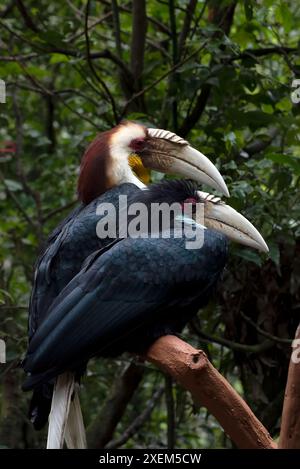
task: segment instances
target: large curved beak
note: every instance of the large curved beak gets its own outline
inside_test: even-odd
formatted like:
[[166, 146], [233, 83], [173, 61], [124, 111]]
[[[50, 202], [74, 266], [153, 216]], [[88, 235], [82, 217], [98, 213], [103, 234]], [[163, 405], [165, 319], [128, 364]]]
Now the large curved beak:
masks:
[[265, 253], [269, 252], [269, 248], [261, 235], [255, 227], [246, 218], [231, 207], [223, 202], [217, 197], [201, 191], [197, 191], [200, 201], [204, 203], [204, 225], [208, 228], [214, 229], [226, 235], [229, 239], [239, 243], [256, 249]]
[[188, 142], [171, 132], [161, 129], [155, 129], [148, 128], [147, 132], [146, 147], [140, 154], [144, 167], [169, 174], [178, 175], [189, 178], [197, 182], [208, 185], [213, 188], [216, 189], [226, 196], [229, 196], [229, 192], [224, 180], [218, 170], [208, 158], [203, 154], [190, 146]]

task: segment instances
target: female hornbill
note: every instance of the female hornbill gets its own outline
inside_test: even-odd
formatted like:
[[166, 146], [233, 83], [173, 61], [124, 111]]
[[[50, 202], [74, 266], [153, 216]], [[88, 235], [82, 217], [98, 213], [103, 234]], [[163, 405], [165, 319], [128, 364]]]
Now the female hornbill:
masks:
[[[205, 230], [203, 247], [199, 250], [189, 251], [184, 248], [183, 239], [134, 239], [98, 240], [95, 234], [95, 208], [111, 191], [107, 192], [99, 199], [98, 195], [112, 186], [126, 181], [136, 183], [135, 176], [130, 169], [130, 150], [138, 151], [145, 166], [178, 172], [191, 176], [190, 164], [194, 178], [226, 190], [218, 172], [213, 171], [205, 159], [205, 174], [198, 175], [199, 162], [195, 158], [195, 150], [191, 149], [176, 136], [164, 131], [147, 131], [142, 126], [144, 137], [134, 135], [134, 144], [127, 144], [126, 175], [119, 160], [113, 172], [105, 161], [96, 175], [100, 161], [91, 166], [84, 158], [79, 181], [79, 193], [82, 199], [89, 206], [77, 208], [56, 231], [50, 240], [49, 246], [39, 262], [31, 304], [30, 327], [30, 343], [24, 367], [29, 374], [23, 389], [38, 389], [38, 396], [45, 391], [45, 385], [66, 370], [81, 373], [90, 357], [96, 354], [103, 355], [119, 354], [126, 350], [140, 352], [160, 335], [179, 332], [194, 313], [206, 302], [224, 266], [226, 255], [226, 238], [212, 230]], [[150, 204], [159, 200], [169, 203], [202, 200], [205, 205], [205, 224], [209, 227], [225, 232], [228, 237], [265, 250], [266, 246], [259, 234], [249, 222], [216, 198], [197, 191], [191, 183], [181, 182], [171, 182], [151, 187], [147, 192], [134, 189], [127, 183], [126, 190], [133, 200]], [[129, 125], [127, 123], [120, 131], [122, 143]], [[177, 165], [184, 161], [183, 169], [172, 167], [172, 157]], [[82, 180], [94, 180], [94, 191]], [[35, 415], [37, 422], [44, 420], [47, 413], [45, 409], [42, 417]], [[82, 263], [93, 251], [97, 251], [89, 259], [81, 270]], [[142, 169], [140, 159], [135, 155], [135, 160]], [[39, 397], [35, 401], [36, 409], [41, 402]], [[65, 253], [67, 268], [63, 268]], [[118, 171], [118, 180], [112, 180]], [[115, 203], [120, 192], [116, 190]], [[103, 179], [103, 173], [109, 176]], [[46, 304], [47, 308], [41, 309]]]
[[179, 333], [193, 316], [207, 303], [225, 265], [227, 254], [227, 237], [266, 252], [267, 246], [258, 232], [246, 219], [219, 199], [206, 193], [198, 191], [194, 182], [183, 181], [164, 181], [134, 195], [130, 202], [141, 202], [147, 205], [164, 202], [171, 204], [178, 202], [182, 204], [202, 202], [204, 206], [204, 221], [193, 215], [188, 221], [183, 211], [180, 223], [194, 223], [194, 229], [204, 232], [204, 242], [201, 249], [186, 249], [186, 237], [175, 237], [176, 225], [168, 238], [154, 237], [116, 239], [109, 245], [97, 251], [90, 256], [81, 270], [60, 293], [52, 304], [46, 319], [40, 326], [31, 340], [24, 366], [29, 375], [24, 387], [30, 389], [50, 380], [67, 371], [81, 374], [92, 356], [114, 356], [126, 351], [142, 354], [160, 335]]
[[[100, 217], [96, 210], [99, 203], [112, 203], [118, 208], [120, 194], [130, 196], [144, 188], [149, 179], [150, 169], [189, 177], [201, 183], [206, 183], [228, 196], [226, 184], [215, 166], [201, 153], [189, 146], [188, 142], [171, 132], [159, 129], [149, 129], [142, 125], [127, 121], [106, 132], [99, 134], [86, 150], [81, 164], [78, 182], [78, 194], [80, 203], [53, 232], [49, 237], [46, 248], [39, 258], [37, 263], [29, 310], [29, 342], [33, 338], [40, 325], [52, 311], [48, 308], [60, 292], [80, 270], [84, 261], [92, 252], [103, 247], [112, 240], [99, 238], [96, 233], [96, 226]], [[47, 421], [51, 403], [53, 383], [49, 382], [35, 388], [29, 411], [29, 416], [36, 429], [42, 428]]]

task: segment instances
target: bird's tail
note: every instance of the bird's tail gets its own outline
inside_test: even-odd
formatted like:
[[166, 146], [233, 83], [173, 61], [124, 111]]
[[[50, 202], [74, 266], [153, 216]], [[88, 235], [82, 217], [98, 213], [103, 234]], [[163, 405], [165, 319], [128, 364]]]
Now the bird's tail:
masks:
[[54, 385], [50, 382], [46, 382], [34, 389], [29, 408], [28, 416], [34, 426], [35, 430], [40, 430], [47, 424], [50, 411]]
[[87, 447], [86, 436], [81, 409], [78, 393], [75, 382], [74, 396], [71, 401], [69, 414], [65, 434], [65, 438], [66, 444], [69, 449], [86, 449]]
[[58, 376], [53, 393], [51, 409], [49, 417], [49, 424], [47, 444], [47, 449], [62, 449], [65, 438], [68, 449], [73, 449], [77, 448], [82, 449], [86, 448], [86, 439], [82, 416], [74, 375], [73, 373], [67, 372]]

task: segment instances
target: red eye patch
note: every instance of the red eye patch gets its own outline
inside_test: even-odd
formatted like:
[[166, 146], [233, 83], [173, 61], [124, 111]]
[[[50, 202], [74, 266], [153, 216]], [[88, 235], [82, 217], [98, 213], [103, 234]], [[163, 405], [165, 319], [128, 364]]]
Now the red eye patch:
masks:
[[135, 151], [140, 151], [144, 149], [146, 141], [145, 138], [136, 138], [131, 141], [129, 147]]
[[197, 199], [193, 197], [190, 197], [186, 199], [181, 203], [182, 208], [184, 209], [185, 204], [192, 204], [190, 205], [195, 206], [198, 202], [198, 200]]
[[193, 197], [188, 197], [190, 198], [185, 199], [183, 203], [184, 204], [188, 203], [192, 204], [196, 204], [197, 203], [197, 199]]

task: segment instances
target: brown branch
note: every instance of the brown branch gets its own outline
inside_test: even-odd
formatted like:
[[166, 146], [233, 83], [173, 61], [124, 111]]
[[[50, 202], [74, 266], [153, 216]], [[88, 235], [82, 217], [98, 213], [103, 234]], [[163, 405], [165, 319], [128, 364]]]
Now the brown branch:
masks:
[[[177, 99], [178, 79], [178, 75], [175, 71], [175, 73], [169, 76], [169, 85], [167, 95], [172, 97], [171, 103], [172, 119], [172, 129], [176, 134], [178, 131], [178, 106]], [[169, 12], [169, 18], [171, 34], [172, 52], [172, 62], [173, 66], [177, 64], [178, 60], [178, 45], [177, 28], [176, 19], [175, 4], [174, 0], [168, 0]]]
[[197, 98], [193, 109], [191, 113], [187, 117], [182, 124], [178, 132], [182, 137], [185, 137], [195, 125], [203, 113], [205, 109], [208, 99], [210, 95], [211, 85], [209, 84], [204, 84], [200, 94]]
[[[89, 24], [88, 29], [89, 31], [106, 20], [112, 16], [112, 12], [107, 12], [100, 18], [99, 18], [93, 22], [94, 23]], [[76, 32], [76, 33], [68, 37], [68, 41], [72, 42], [76, 39], [80, 38], [80, 37], [84, 36], [85, 32], [84, 30], [82, 31]]]
[[7, 56], [2, 56], [0, 57], [0, 61], [5, 62], [9, 62], [22, 61], [31, 60], [34, 58], [40, 57], [41, 56], [37, 53], [32, 53], [23, 55]]
[[167, 411], [167, 449], [175, 449], [175, 443], [176, 437], [175, 433], [176, 425], [175, 412], [175, 408], [173, 392], [173, 382], [172, 378], [168, 375], [166, 375], [165, 380], [165, 395]]
[[213, 342], [226, 347], [232, 350], [247, 353], [254, 354], [258, 354], [273, 347], [274, 343], [270, 340], [267, 340], [261, 343], [255, 344], [244, 344], [236, 342], [226, 339], [222, 337], [219, 337], [203, 332], [199, 327], [195, 320], [190, 323], [193, 330], [204, 343], [209, 343]]
[[0, 18], [5, 18], [10, 14], [14, 7], [16, 2], [14, 1], [16, 0], [13, 0], [4, 8], [5, 9], [0, 11]]
[[228, 435], [239, 448], [260, 449], [268, 448], [275, 449], [276, 445], [262, 424], [255, 416], [245, 402], [209, 361], [203, 351], [196, 349], [174, 336], [164, 336], [159, 339], [151, 346], [146, 355], [147, 360], [155, 364], [164, 371], [169, 374], [181, 385], [190, 392], [196, 401], [207, 408], [209, 412], [213, 414]]
[[16, 89], [12, 89], [12, 98], [13, 108], [15, 119], [16, 145], [15, 159], [16, 163], [16, 172], [22, 185], [24, 192], [32, 198], [35, 204], [36, 210], [36, 228], [38, 236], [39, 242], [42, 243], [44, 239], [43, 225], [42, 220], [43, 215], [42, 211], [41, 198], [40, 193], [32, 188], [30, 184], [24, 167], [23, 166], [22, 156], [24, 152], [23, 117], [17, 96]]
[[89, 427], [87, 433], [88, 447], [97, 449], [102, 448], [111, 440], [116, 427], [125, 412], [126, 408], [138, 386], [143, 376], [144, 368], [133, 363], [127, 367], [122, 375], [118, 376], [110, 393], [99, 415], [94, 420]]
[[188, 56], [184, 58], [184, 59], [177, 63], [159, 77], [153, 82], [147, 86], [137, 93], [134, 94], [126, 103], [123, 110], [121, 115], [122, 117], [126, 114], [128, 107], [131, 103], [133, 101], [141, 96], [145, 94], [153, 88], [157, 86], [157, 85], [171, 74], [177, 70], [183, 65], [186, 63], [198, 54], [201, 50], [205, 48], [209, 41], [207, 38], [201, 46]]
[[44, 223], [54, 216], [55, 216], [66, 210], [68, 210], [74, 207], [74, 206], [78, 201], [77, 199], [68, 203], [63, 206], [57, 208], [50, 211], [44, 215], [43, 220]]
[[30, 29], [37, 33], [39, 30], [37, 26], [35, 24], [25, 6], [22, 0], [16, 0], [16, 4], [23, 18], [25, 25], [26, 26]]
[[[289, 368], [284, 400], [282, 416], [281, 429], [279, 443], [279, 448], [284, 449], [300, 449], [300, 366], [299, 359], [300, 353], [298, 352], [294, 357], [295, 350], [291, 358]], [[295, 336], [294, 348], [299, 350], [300, 344], [300, 326], [299, 324]]]
[[[179, 130], [179, 135], [182, 135], [184, 137], [189, 133], [196, 124], [200, 118], [204, 111], [208, 100], [210, 95], [211, 88], [211, 84], [204, 84], [202, 88], [201, 92], [197, 98], [193, 109], [191, 113], [187, 115], [182, 124]], [[234, 1], [224, 8], [220, 8], [220, 5], [212, 3], [209, 9], [209, 22], [217, 26], [221, 29], [224, 34], [229, 34], [230, 29], [233, 22], [235, 8], [237, 3]], [[215, 37], [219, 36], [221, 32], [216, 32]]]
[[164, 389], [165, 388], [161, 387], [153, 394], [153, 396], [147, 403], [145, 408], [141, 414], [135, 419], [123, 433], [120, 437], [110, 441], [105, 447], [105, 449], [109, 449], [118, 448], [126, 443], [131, 437], [137, 433], [137, 432], [150, 417], [152, 412], [163, 393]]
[[134, 91], [134, 76], [129, 68], [122, 59], [123, 53], [122, 43], [121, 38], [121, 32], [119, 12], [120, 9], [117, 0], [111, 0], [112, 13], [113, 19], [114, 33], [117, 56], [116, 57], [123, 66], [119, 66], [119, 80], [120, 86], [123, 92], [126, 99], [129, 99]]
[[85, 32], [86, 50], [87, 60], [88, 64], [93, 75], [100, 84], [104, 91], [111, 105], [113, 114], [114, 115], [115, 123], [119, 123], [119, 118], [117, 112], [116, 105], [113, 97], [108, 87], [102, 78], [98, 74], [94, 66], [90, 56], [91, 51], [90, 50], [90, 42], [88, 30], [88, 24], [90, 4], [90, 0], [87, 0], [85, 11], [85, 24], [84, 22]]
[[275, 46], [273, 47], [269, 47], [257, 49], [247, 49], [241, 53], [229, 58], [228, 61], [231, 62], [236, 60], [240, 60], [246, 58], [253, 58], [262, 57], [268, 55], [284, 55], [288, 53], [300, 52], [298, 47], [293, 48], [291, 47]]
[[117, 54], [119, 58], [122, 58], [122, 46], [121, 37], [120, 26], [119, 11], [118, 4], [117, 0], [111, 0], [112, 10], [113, 21], [114, 27], [114, 32], [116, 48]]
[[145, 43], [147, 28], [146, 5], [145, 0], [133, 0], [132, 23], [132, 29], [131, 52], [131, 71], [133, 76], [136, 81], [140, 81], [143, 70], [144, 64]]
[[[157, 29], [159, 31], [168, 35], [170, 35], [170, 31], [166, 25], [155, 18], [153, 18], [149, 16], [147, 16], [147, 20], [154, 25]], [[124, 12], [130, 14], [130, 17], [132, 14], [132, 9], [129, 7], [125, 5], [119, 5], [119, 9]], [[107, 4], [105, 5], [110, 6], [109, 1], [102, 0], [102, 3]]]
[[190, 0], [187, 6], [182, 29], [181, 33], [179, 37], [178, 46], [178, 55], [179, 57], [183, 54], [185, 46], [186, 40], [189, 34], [194, 13], [197, 5], [197, 0]]
[[[35, 53], [27, 54], [23, 55], [9, 56], [4, 56], [0, 57], [0, 61], [6, 62], [23, 61], [31, 60], [48, 54], [57, 53], [72, 57], [75, 57], [79, 59], [87, 59], [87, 56], [82, 54], [80, 51], [76, 51], [63, 48], [58, 48], [56, 47], [51, 49], [41, 51], [41, 54]], [[131, 72], [125, 63], [117, 56], [109, 50], [105, 49], [105, 50], [97, 52], [90, 52], [89, 59], [93, 60], [100, 59], [107, 59], [111, 61], [120, 68], [123, 72], [127, 74], [131, 77]]]
[[191, 39], [193, 39], [194, 35], [196, 32], [200, 22], [203, 16], [207, 6], [209, 0], [205, 0], [204, 2], [201, 10], [195, 21], [194, 27], [193, 28], [191, 32]]
[[[142, 75], [144, 67], [144, 59], [147, 27], [146, 4], [145, 0], [133, 0], [132, 5], [132, 31], [131, 44], [130, 61], [131, 73], [133, 77], [133, 92], [137, 93], [143, 88], [142, 79]], [[145, 111], [145, 106], [144, 97], [141, 95], [138, 100], [131, 101], [134, 109], [134, 110]]]
[[34, 220], [30, 218], [26, 211], [20, 203], [15, 195], [9, 188], [5, 181], [5, 179], [2, 173], [0, 171], [0, 180], [3, 184], [5, 189], [6, 194], [9, 196], [14, 203], [16, 207], [23, 216], [24, 218], [27, 222], [32, 227], [35, 232], [37, 228], [37, 226]]
[[261, 335], [271, 340], [272, 341], [279, 343], [291, 345], [292, 344], [292, 340], [287, 338], [283, 338], [276, 336], [273, 335], [264, 330], [253, 321], [246, 315], [241, 311], [240, 312], [240, 313], [244, 320], [249, 324]]

